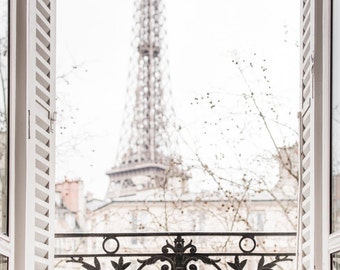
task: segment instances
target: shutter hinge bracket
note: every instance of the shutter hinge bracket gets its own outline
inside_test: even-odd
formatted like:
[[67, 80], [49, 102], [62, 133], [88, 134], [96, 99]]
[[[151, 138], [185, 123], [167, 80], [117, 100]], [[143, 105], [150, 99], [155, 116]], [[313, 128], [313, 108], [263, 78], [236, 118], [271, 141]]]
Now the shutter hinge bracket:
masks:
[[27, 119], [27, 123], [28, 127], [27, 125], [28, 139], [32, 138], [31, 137], [31, 113], [29, 109], [28, 111]]
[[311, 99], [314, 99], [314, 90], [315, 92], [314, 87], [315, 76], [314, 69], [314, 51], [313, 51], [310, 56], [311, 66]]
[[56, 122], [57, 118], [57, 112], [53, 112], [52, 114], [51, 112], [50, 121], [50, 132], [53, 133], [54, 133], [55, 129]]

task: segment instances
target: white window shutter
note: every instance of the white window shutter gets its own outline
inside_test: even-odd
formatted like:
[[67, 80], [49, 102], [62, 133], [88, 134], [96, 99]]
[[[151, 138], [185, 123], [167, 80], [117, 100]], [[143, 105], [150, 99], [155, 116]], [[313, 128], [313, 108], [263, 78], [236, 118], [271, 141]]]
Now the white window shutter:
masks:
[[33, 223], [34, 232], [34, 270], [41, 270], [53, 269], [54, 254], [53, 249], [54, 229], [53, 231], [54, 217], [54, 145], [55, 103], [55, 2], [52, 0], [36, 0], [31, 2], [31, 20], [33, 31], [31, 37], [32, 52], [30, 61], [31, 75], [32, 83], [30, 89], [32, 95], [30, 113], [30, 135], [29, 142], [32, 154], [31, 165], [34, 171], [32, 177], [32, 196], [34, 219]]
[[313, 222], [311, 213], [313, 200], [312, 197], [312, 193], [311, 165], [311, 106], [313, 75], [313, 53], [311, 33], [312, 29], [312, 21], [311, 0], [302, 1], [302, 10], [301, 53], [301, 69], [302, 73], [301, 76], [302, 84], [300, 122], [300, 200], [299, 204], [300, 210], [299, 217], [300, 219], [299, 226], [299, 269], [305, 270], [314, 268], [313, 253], [313, 238], [312, 234], [313, 226]]
[[321, 143], [321, 131], [319, 117], [319, 111], [321, 111], [320, 100], [316, 95], [321, 89], [321, 77], [318, 73], [322, 74], [319, 69], [322, 63], [320, 53], [322, 51], [318, 40], [320, 20], [320, 13], [323, 10], [318, 11], [319, 6], [322, 1], [312, 0], [302, 0], [301, 17], [301, 78], [302, 82], [301, 87], [301, 109], [299, 117], [300, 119], [300, 170], [299, 227], [298, 269], [308, 270], [321, 269], [322, 254], [321, 250], [322, 246], [320, 237], [321, 233], [321, 179], [319, 179], [321, 172], [321, 162], [317, 159], [321, 158], [319, 146]]
[[[18, 33], [17, 90], [17, 120], [24, 115], [26, 119], [25, 128], [25, 148], [15, 150], [20, 169], [16, 169], [16, 212], [15, 269], [40, 270], [54, 269], [54, 162], [54, 154], [55, 140], [54, 136], [55, 108], [55, 0], [36, 0], [32, 1], [18, 1]], [[22, 127], [17, 125], [17, 133], [19, 137], [15, 140], [20, 140]], [[25, 153], [25, 160], [19, 164], [20, 156]], [[25, 34], [20, 36], [20, 31], [24, 30]], [[25, 173], [18, 171], [25, 169]], [[25, 63], [25, 68], [20, 65]]]

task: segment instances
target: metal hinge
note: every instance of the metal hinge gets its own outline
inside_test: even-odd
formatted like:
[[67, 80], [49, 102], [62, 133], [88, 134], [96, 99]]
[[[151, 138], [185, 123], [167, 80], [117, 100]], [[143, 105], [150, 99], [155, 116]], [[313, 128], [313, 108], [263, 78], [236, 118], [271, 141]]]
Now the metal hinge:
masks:
[[311, 83], [311, 99], [314, 99], [314, 82], [315, 78], [314, 74], [315, 76], [314, 71], [314, 50], [311, 54], [310, 58], [311, 62], [311, 79], [310, 77]]
[[56, 122], [57, 118], [57, 112], [53, 112], [52, 114], [51, 112], [50, 123], [50, 132], [53, 133], [54, 133], [55, 129]]
[[27, 127], [28, 131], [27, 129], [28, 135], [28, 139], [32, 138], [31, 137], [31, 133], [30, 135], [31, 131], [31, 125], [30, 127], [31, 122], [31, 118], [30, 120], [31, 116], [30, 110], [28, 110], [28, 113], [27, 118], [28, 116], [27, 121]]
[[312, 70], [314, 66], [314, 50], [311, 54], [311, 57], [310, 55]]
[[303, 155], [302, 150], [303, 139], [302, 138], [303, 129], [302, 124], [302, 118], [303, 116], [301, 111], [300, 110], [297, 114], [299, 129], [299, 135], [298, 133], [299, 139], [299, 143], [298, 148], [299, 146], [299, 151], [300, 157]]

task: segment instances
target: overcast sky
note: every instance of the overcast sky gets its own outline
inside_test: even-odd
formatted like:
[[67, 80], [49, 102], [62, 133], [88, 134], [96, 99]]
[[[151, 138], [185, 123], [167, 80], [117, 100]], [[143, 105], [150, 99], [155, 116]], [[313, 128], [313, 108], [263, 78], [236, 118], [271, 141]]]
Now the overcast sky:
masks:
[[[232, 97], [246, 90], [246, 85], [233, 61], [235, 57], [254, 63], [256, 67], [246, 71], [247, 81], [256, 89], [269, 88], [263, 84], [263, 74], [260, 68], [265, 65], [275, 101], [282, 104], [282, 113], [290, 113], [284, 120], [297, 129], [296, 115], [299, 97], [299, 0], [169, 0], [164, 2], [166, 7], [166, 27], [168, 34], [165, 41], [168, 47], [169, 72], [174, 105], [179, 124], [185, 127], [184, 138], [192, 141], [193, 145], [202, 144], [198, 148], [204, 148], [203, 153], [211, 153], [209, 144], [224, 138], [209, 137], [208, 124], [204, 125], [204, 121], [214, 123], [214, 117], [204, 100], [198, 104], [191, 104], [195, 99], [209, 92], [215, 94], [214, 98], [222, 100], [224, 108], [217, 112], [223, 115], [225, 109], [229, 113], [238, 107], [240, 99]], [[65, 176], [72, 178], [80, 178], [85, 181], [86, 189], [93, 191], [99, 197], [103, 196], [108, 182], [105, 172], [112, 167], [116, 155], [115, 150], [118, 143], [128, 76], [133, 22], [132, 18], [134, 9], [133, 0], [57, 0], [57, 75], [62, 77], [57, 80], [58, 101], [64, 111], [59, 113], [60, 127], [57, 136], [57, 181], [63, 180]], [[266, 145], [268, 142], [259, 142], [255, 135], [256, 142], [243, 145], [244, 149], [253, 145]], [[215, 144], [213, 149], [220, 148], [222, 144]], [[286, 143], [292, 143], [295, 139], [289, 138]], [[212, 128], [210, 133], [216, 133], [216, 127]]]

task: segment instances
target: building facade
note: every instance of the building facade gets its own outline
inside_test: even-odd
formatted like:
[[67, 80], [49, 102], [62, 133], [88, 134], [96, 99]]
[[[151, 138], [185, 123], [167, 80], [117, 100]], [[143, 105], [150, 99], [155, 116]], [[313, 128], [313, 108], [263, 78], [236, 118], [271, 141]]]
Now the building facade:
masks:
[[[91, 199], [86, 201], [86, 196], [77, 197], [83, 188], [81, 183], [77, 180], [72, 182], [68, 181], [56, 184], [56, 192], [62, 194], [68, 192], [70, 185], [75, 189], [80, 188], [74, 194], [75, 198], [64, 197], [63, 209], [56, 205], [56, 228], [65, 232], [118, 233], [133, 234], [175, 232], [244, 232], [248, 231], [257, 232], [293, 232], [296, 228], [297, 203], [296, 198], [297, 183], [295, 179], [295, 191], [288, 196], [283, 196], [282, 189], [285, 185], [280, 183], [267, 193], [253, 194], [248, 194], [247, 197], [234, 195], [226, 198], [224, 192], [212, 192], [190, 193], [187, 188], [183, 190], [182, 185], [170, 185], [166, 188], [157, 188], [135, 191], [134, 194], [117, 191], [117, 194], [123, 194], [109, 201], [95, 202]], [[56, 245], [58, 254], [67, 254], [88, 253], [95, 254], [102, 252], [102, 240], [97, 238], [80, 239], [76, 238], [57, 239]], [[161, 240], [156, 237], [130, 237], [120, 243], [125, 252], [157, 252], [162, 246]], [[274, 238], [266, 240], [265, 248], [260, 242], [258, 251], [290, 251], [296, 248], [296, 237], [291, 238], [282, 245], [276, 243]], [[212, 241], [197, 236], [193, 238], [201, 246], [203, 241], [206, 248], [212, 252], [224, 251], [219, 238]], [[79, 197], [83, 202], [76, 205], [85, 205], [84, 209], [70, 209], [68, 201], [76, 201]], [[78, 267], [73, 263], [65, 263], [65, 259], [58, 260], [58, 269], [68, 269], [68, 267]], [[86, 227], [81, 228], [77, 225], [83, 219], [78, 214], [85, 213]], [[237, 251], [238, 246], [236, 241], [231, 250], [228, 246], [228, 252]], [[252, 263], [248, 263], [248, 270], [257, 265], [256, 258]], [[110, 268], [110, 262], [103, 261], [101, 266]], [[289, 179], [285, 179], [290, 187]], [[293, 267], [291, 263], [286, 267]], [[64, 187], [62, 192], [60, 186]]]

